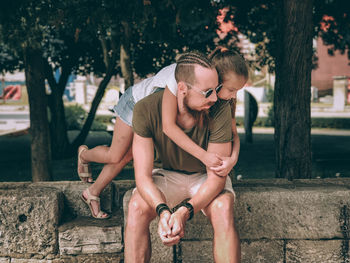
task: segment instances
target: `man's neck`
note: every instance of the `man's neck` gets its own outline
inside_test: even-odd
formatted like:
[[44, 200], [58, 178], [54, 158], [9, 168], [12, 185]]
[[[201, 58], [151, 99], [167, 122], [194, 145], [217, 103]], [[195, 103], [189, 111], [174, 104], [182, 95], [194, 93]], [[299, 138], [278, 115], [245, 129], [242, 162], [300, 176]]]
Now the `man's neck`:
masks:
[[188, 111], [182, 100], [182, 101], [178, 99], [178, 110], [176, 120], [177, 125], [183, 129], [188, 129], [192, 128], [195, 124], [195, 120], [193, 116]]
[[183, 129], [188, 129], [192, 128], [195, 124], [195, 120], [191, 114], [187, 113], [182, 113], [184, 114], [177, 114], [177, 118], [176, 121], [177, 125]]

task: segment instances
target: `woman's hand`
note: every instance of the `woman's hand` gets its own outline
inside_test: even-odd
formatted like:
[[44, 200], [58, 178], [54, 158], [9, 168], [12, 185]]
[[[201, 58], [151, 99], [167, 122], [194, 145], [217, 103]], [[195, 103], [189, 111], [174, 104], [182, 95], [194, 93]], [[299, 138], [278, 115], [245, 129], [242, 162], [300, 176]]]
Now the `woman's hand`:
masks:
[[204, 156], [201, 161], [205, 164], [205, 166], [210, 168], [211, 167], [218, 167], [222, 165], [222, 161], [216, 153], [206, 152]]
[[220, 159], [221, 163], [221, 165], [217, 166], [213, 166], [209, 168], [214, 171], [218, 176], [227, 176], [236, 164], [237, 163], [237, 159], [233, 159], [232, 157], [222, 157], [218, 155], [215, 156], [219, 159]]

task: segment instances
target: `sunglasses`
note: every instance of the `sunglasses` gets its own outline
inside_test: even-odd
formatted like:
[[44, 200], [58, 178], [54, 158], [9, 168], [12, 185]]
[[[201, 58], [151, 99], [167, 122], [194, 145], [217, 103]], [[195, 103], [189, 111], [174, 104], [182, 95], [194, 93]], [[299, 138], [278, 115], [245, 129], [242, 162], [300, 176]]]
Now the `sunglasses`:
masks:
[[[186, 85], [187, 85], [191, 87], [191, 89], [192, 89], [198, 93], [202, 94], [205, 98], [208, 98], [213, 93], [214, 89], [209, 89], [206, 91], [199, 90], [199, 89], [194, 87], [193, 85], [186, 82], [185, 81]], [[216, 94], [217, 93], [221, 90], [222, 86], [222, 84], [218, 85], [215, 89]]]

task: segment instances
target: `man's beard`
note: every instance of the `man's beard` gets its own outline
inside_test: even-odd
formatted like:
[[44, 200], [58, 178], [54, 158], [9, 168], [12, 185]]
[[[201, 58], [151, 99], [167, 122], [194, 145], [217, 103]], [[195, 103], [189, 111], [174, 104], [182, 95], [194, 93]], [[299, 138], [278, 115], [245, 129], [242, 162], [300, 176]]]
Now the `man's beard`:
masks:
[[202, 128], [208, 125], [209, 125], [210, 118], [209, 117], [209, 110], [205, 110], [199, 111], [191, 109], [188, 105], [188, 96], [186, 95], [184, 99], [184, 106], [189, 114], [194, 118], [196, 125]]

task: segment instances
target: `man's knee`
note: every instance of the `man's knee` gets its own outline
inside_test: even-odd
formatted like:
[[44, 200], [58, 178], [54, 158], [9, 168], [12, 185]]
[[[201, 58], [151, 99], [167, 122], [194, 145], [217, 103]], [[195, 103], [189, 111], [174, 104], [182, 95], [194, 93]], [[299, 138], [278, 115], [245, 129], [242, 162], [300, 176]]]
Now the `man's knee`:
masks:
[[142, 220], [148, 220], [150, 221], [155, 217], [154, 212], [151, 208], [142, 198], [137, 192], [135, 192], [130, 200], [128, 207], [128, 211], [127, 224], [131, 227], [134, 225], [138, 225], [141, 219]]
[[211, 220], [213, 224], [215, 224], [217, 220], [221, 224], [226, 223], [230, 226], [233, 222], [233, 220], [234, 214], [233, 216], [234, 200], [234, 195], [231, 193], [224, 193], [213, 200], [210, 206], [209, 210]]
[[212, 201], [211, 210], [213, 210], [217, 212], [221, 212], [229, 210], [233, 210], [234, 200], [234, 196], [233, 194], [229, 192], [226, 192], [220, 195]]

